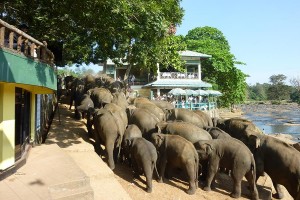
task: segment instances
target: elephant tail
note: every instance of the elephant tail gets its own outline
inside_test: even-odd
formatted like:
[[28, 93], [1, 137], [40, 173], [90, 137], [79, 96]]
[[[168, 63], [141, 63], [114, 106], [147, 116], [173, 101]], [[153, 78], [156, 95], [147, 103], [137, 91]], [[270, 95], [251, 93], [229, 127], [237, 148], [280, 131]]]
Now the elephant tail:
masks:
[[153, 163], [152, 164], [154, 165], [154, 169], [156, 172], [156, 173], [158, 180], [160, 176], [159, 175], [157, 168], [156, 161], [152, 161]]
[[199, 159], [197, 151], [196, 153], [195, 156], [196, 154], [195, 159], [195, 184], [198, 189], [198, 182], [199, 168]]

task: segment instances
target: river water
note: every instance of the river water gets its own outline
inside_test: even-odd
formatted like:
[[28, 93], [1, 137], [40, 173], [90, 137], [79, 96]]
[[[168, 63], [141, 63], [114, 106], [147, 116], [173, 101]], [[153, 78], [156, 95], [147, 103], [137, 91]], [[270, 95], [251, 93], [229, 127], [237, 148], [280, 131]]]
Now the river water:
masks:
[[259, 104], [257, 105], [241, 105], [241, 109], [244, 113], [243, 117], [252, 121], [266, 134], [275, 134], [280, 133], [285, 134], [289, 134], [293, 136], [293, 140], [296, 141], [300, 140], [300, 107], [296, 104], [274, 105]]

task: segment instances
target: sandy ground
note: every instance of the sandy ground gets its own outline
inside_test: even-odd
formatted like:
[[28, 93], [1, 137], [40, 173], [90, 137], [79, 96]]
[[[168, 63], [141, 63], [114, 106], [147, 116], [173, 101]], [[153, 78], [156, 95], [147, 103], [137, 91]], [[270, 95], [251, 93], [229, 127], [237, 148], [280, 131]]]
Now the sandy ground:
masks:
[[[209, 200], [225, 200], [234, 199], [229, 196], [232, 189], [232, 182], [231, 178], [227, 175], [220, 173], [218, 174], [216, 182], [217, 182], [216, 188], [209, 192], [202, 190], [202, 185], [203, 184], [199, 183], [199, 187], [194, 195], [189, 195], [185, 192], [188, 188], [188, 184], [185, 179], [185, 174], [181, 172], [174, 173], [170, 179], [166, 179], [164, 183], [159, 183], [155, 180], [153, 180], [153, 189], [152, 193], [147, 193], [145, 190], [145, 178], [142, 174], [138, 179], [133, 177], [132, 170], [125, 164], [117, 163], [114, 172], [116, 178], [122, 186], [128, 193], [133, 200], [151, 199], [160, 200], [202, 200], [202, 199]], [[257, 187], [258, 189], [260, 199], [267, 200], [276, 198], [272, 198], [272, 191], [274, 191], [270, 178], [268, 176], [264, 176], [259, 178]], [[248, 185], [246, 180], [244, 179], [242, 183], [242, 195], [241, 200], [246, 199], [250, 199], [250, 193], [247, 187]], [[241, 116], [243, 114], [238, 111], [233, 113], [225, 110], [220, 112], [220, 117], [228, 118]], [[285, 200], [292, 200], [293, 198], [289, 195], [284, 188]], [[275, 136], [281, 139], [284, 138], [290, 142], [285, 135], [279, 135]], [[85, 124], [85, 120], [82, 120], [82, 126], [86, 125]], [[103, 159], [106, 163], [106, 158], [102, 156]]]
[[[145, 192], [145, 180], [144, 176], [140, 176], [140, 179], [133, 178], [132, 172], [130, 168], [125, 165], [118, 164], [114, 172], [116, 175], [116, 177], [123, 187], [128, 193], [132, 199], [137, 200], [145, 199], [168, 200], [227, 200], [231, 199], [230, 194], [233, 186], [233, 182], [229, 176], [225, 174], [219, 173], [217, 177], [217, 184], [216, 188], [209, 192], [202, 190], [202, 184], [200, 183], [196, 193], [193, 195], [189, 195], [185, 192], [188, 187], [188, 183], [186, 181], [183, 173], [179, 174], [174, 174], [172, 178], [167, 180], [163, 183], [159, 183], [155, 180], [153, 180], [153, 189], [152, 193]], [[273, 199], [272, 194], [272, 190], [274, 193], [274, 189], [271, 182], [271, 180], [267, 175], [259, 178], [258, 182], [257, 187], [259, 194], [259, 198], [264, 200]], [[242, 111], [231, 112], [227, 110], [220, 111], [220, 117], [225, 118], [242, 117]], [[238, 199], [250, 199], [250, 193], [247, 188], [248, 184], [245, 178], [242, 183], [242, 197]], [[272, 136], [288, 141], [286, 142], [292, 143], [289, 136], [283, 134], [274, 135]], [[291, 200], [293, 199], [284, 188], [285, 200]]]

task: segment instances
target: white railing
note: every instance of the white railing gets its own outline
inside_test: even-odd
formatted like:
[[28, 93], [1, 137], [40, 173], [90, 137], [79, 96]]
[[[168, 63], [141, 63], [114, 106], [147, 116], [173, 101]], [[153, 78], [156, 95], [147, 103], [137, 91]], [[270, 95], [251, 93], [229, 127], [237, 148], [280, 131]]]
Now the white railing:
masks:
[[159, 78], [162, 79], [196, 79], [200, 78], [198, 77], [198, 73], [188, 72], [183, 73], [185, 72], [159, 72], [158, 75]]

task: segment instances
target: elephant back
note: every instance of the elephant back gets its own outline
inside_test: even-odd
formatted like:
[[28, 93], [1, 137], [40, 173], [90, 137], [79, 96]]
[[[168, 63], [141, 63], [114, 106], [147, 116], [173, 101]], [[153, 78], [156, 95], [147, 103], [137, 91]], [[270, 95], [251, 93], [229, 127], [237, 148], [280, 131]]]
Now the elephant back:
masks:
[[112, 103], [114, 103], [118, 105], [125, 110], [128, 106], [128, 103], [125, 95], [124, 92], [117, 92], [112, 94], [113, 96]]
[[165, 120], [180, 120], [185, 122], [189, 122], [201, 128], [203, 128], [205, 123], [204, 122], [202, 118], [198, 115], [192, 111], [187, 109], [181, 108], [175, 108], [168, 112], [171, 113], [167, 116], [170, 116]]
[[113, 113], [114, 113], [119, 116], [122, 120], [124, 126], [125, 128], [128, 124], [128, 120], [127, 115], [125, 110], [116, 104], [114, 103], [109, 103], [105, 105], [104, 108]]
[[187, 122], [171, 122], [170, 124], [169, 122], [165, 130], [166, 135], [167, 134], [178, 135], [184, 138], [193, 143], [194, 143], [200, 140], [211, 140], [212, 138], [210, 134], [205, 130], [191, 123]]
[[90, 94], [90, 96], [94, 103], [95, 108], [100, 108], [104, 105], [112, 102], [113, 97], [109, 90], [108, 90], [104, 88], [93, 88], [88, 91], [88, 94]]
[[213, 126], [213, 122], [211, 117], [206, 113], [204, 111], [198, 110], [194, 110], [193, 112], [200, 116], [203, 120], [204, 122], [204, 126], [208, 126], [211, 127]]

